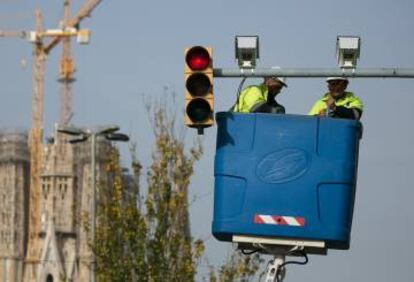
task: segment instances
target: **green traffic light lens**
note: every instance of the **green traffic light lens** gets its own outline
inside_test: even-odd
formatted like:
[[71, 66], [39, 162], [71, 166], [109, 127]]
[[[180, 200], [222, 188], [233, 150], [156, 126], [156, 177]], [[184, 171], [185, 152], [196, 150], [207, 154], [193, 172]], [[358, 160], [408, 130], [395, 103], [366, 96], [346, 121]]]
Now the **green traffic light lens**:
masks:
[[210, 105], [206, 100], [201, 98], [196, 98], [198, 99], [194, 99], [187, 105], [186, 112], [189, 118], [190, 118], [192, 122], [199, 123], [205, 122], [210, 117], [211, 113], [212, 110]]
[[196, 73], [192, 75], [187, 79], [186, 83], [186, 87], [190, 94], [194, 96], [200, 97], [204, 96], [210, 91], [211, 85], [210, 79], [205, 74], [201, 73]]

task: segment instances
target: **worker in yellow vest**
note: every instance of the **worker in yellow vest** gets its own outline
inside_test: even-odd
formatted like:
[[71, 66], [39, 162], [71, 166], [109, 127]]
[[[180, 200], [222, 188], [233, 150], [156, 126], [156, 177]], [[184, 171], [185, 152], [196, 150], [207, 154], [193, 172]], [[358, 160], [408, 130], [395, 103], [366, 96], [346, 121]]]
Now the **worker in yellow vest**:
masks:
[[327, 116], [339, 118], [345, 118], [359, 120], [361, 117], [363, 110], [363, 105], [360, 99], [351, 92], [345, 91], [349, 83], [348, 79], [345, 77], [330, 77], [326, 79], [328, 86], [328, 92], [314, 104], [308, 115]]
[[243, 113], [270, 113], [285, 114], [285, 109], [282, 104], [278, 104], [275, 98], [281, 91], [283, 87], [287, 87], [287, 85], [284, 78], [280, 78], [275, 76], [265, 77], [263, 83], [259, 85], [253, 85], [249, 86], [242, 90], [235, 104], [232, 108], [231, 111]]

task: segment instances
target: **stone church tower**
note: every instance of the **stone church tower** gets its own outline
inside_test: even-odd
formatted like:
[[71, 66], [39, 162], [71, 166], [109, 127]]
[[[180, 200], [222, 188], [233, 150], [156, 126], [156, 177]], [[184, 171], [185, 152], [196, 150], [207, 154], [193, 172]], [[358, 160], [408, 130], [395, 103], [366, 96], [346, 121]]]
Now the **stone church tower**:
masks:
[[41, 226], [39, 243], [41, 250], [40, 264], [38, 271], [38, 281], [45, 281], [52, 278], [54, 282], [64, 278], [72, 282], [77, 273], [76, 262], [77, 258], [76, 253], [76, 241], [77, 237], [76, 222], [76, 208], [77, 204], [76, 197], [77, 188], [76, 181], [74, 155], [74, 146], [66, 142], [61, 138], [55, 138], [53, 143], [44, 145], [44, 158], [42, 163], [41, 176], [40, 217]]
[[[29, 162], [27, 140], [27, 135], [23, 133], [0, 132], [0, 282], [26, 282], [89, 281], [91, 274], [90, 267], [92, 256], [88, 243], [91, 235], [87, 233], [84, 225], [86, 221], [90, 222], [90, 216], [92, 205], [91, 168], [91, 146], [89, 142], [73, 145], [66, 142], [62, 136], [56, 134], [44, 147], [41, 174], [40, 217], [41, 224], [39, 234], [40, 258], [34, 277], [25, 272], [24, 260], [27, 243], [29, 176]], [[96, 174], [98, 185], [107, 185], [109, 180], [104, 170], [106, 152], [111, 149], [110, 143], [99, 139], [97, 143]]]

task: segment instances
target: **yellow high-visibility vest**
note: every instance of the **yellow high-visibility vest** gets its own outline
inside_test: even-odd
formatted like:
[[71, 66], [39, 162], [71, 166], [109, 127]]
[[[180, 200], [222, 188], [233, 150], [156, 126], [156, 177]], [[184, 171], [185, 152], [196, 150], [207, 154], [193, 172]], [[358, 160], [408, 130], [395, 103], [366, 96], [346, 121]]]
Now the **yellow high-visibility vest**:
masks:
[[251, 109], [258, 103], [266, 102], [267, 100], [268, 92], [267, 88], [263, 85], [251, 85], [242, 90], [242, 91], [238, 100], [238, 103], [234, 106], [233, 111], [236, 112], [241, 112], [246, 113], [251, 112]]
[[[362, 113], [363, 109], [363, 104], [361, 100], [351, 92], [345, 92], [343, 96], [339, 99], [335, 101], [335, 105], [338, 106], [342, 106], [350, 109], [351, 108], [360, 110]], [[315, 103], [312, 108], [308, 114], [311, 115], [317, 115], [319, 114], [321, 110], [327, 109], [326, 102], [329, 98], [329, 93], [326, 93], [322, 98], [315, 102]]]

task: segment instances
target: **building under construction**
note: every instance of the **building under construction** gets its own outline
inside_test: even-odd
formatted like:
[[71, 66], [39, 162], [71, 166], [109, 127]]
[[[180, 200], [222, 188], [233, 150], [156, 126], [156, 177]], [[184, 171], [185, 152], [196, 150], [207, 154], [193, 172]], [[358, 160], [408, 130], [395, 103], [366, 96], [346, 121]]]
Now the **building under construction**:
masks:
[[57, 132], [45, 142], [43, 141], [44, 117], [44, 78], [46, 61], [52, 50], [61, 42], [62, 48], [62, 55], [60, 59], [59, 80], [61, 87], [61, 96], [59, 126], [67, 126], [72, 116], [72, 84], [75, 80], [73, 75], [75, 70], [73, 59], [71, 55], [71, 37], [77, 37], [77, 43], [84, 44], [89, 42], [89, 30], [78, 30], [80, 22], [85, 18], [90, 17], [92, 10], [103, 0], [85, 0], [76, 14], [71, 18], [70, 11], [71, 0], [63, 0], [64, 16], [57, 29], [44, 29], [42, 15], [38, 8], [35, 12], [35, 29], [31, 31], [0, 31], [0, 37], [17, 37], [28, 41], [33, 46], [32, 71], [32, 105], [31, 126], [29, 131], [0, 129], [0, 282], [75, 281], [84, 281], [93, 280], [93, 257], [90, 247], [92, 236], [86, 227], [89, 222], [94, 221], [95, 205], [94, 183], [96, 179], [99, 185], [109, 185], [109, 176], [104, 170], [108, 150], [114, 149], [109, 142], [99, 138], [95, 147], [96, 159], [92, 162], [91, 141], [75, 144], [70, 144], [67, 137]]
[[[90, 143], [75, 145], [67, 143], [62, 136], [56, 136], [43, 145], [43, 158], [40, 174], [41, 194], [39, 199], [40, 207], [39, 214], [35, 216], [40, 219], [40, 229], [37, 233], [36, 243], [39, 256], [32, 261], [28, 261], [26, 256], [28, 247], [29, 195], [29, 167], [28, 136], [26, 132], [14, 130], [0, 130], [0, 281], [7, 282], [34, 281], [60, 281], [63, 277], [65, 281], [88, 281], [90, 277], [90, 266], [92, 258], [89, 246], [90, 236], [84, 226], [85, 216], [91, 213], [90, 209], [92, 198], [90, 152]], [[101, 184], [106, 182], [103, 167], [105, 160], [101, 156], [108, 155], [101, 152], [110, 149], [108, 142], [98, 142], [96, 167], [97, 177]]]

